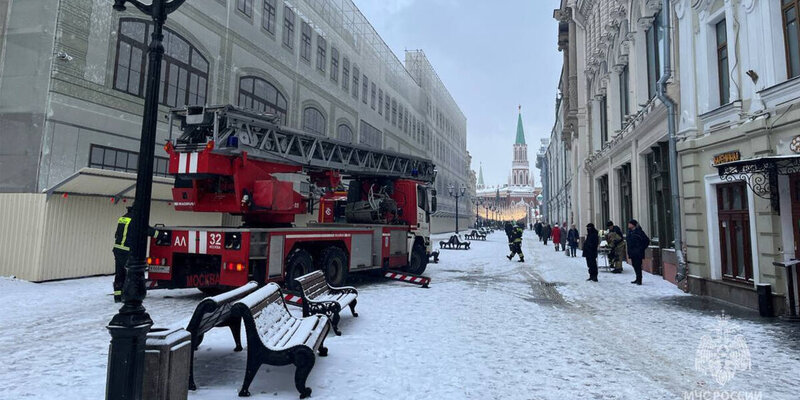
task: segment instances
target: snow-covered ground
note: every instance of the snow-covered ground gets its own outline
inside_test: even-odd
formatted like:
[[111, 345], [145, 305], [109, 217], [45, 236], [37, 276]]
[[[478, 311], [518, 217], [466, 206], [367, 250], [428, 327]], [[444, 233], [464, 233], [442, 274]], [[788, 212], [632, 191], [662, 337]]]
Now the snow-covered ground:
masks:
[[[508, 262], [505, 236], [498, 231], [485, 242], [473, 241], [472, 250], [442, 250], [440, 264], [431, 264], [425, 274], [433, 278], [430, 289], [370, 278], [359, 281], [358, 318], [353, 318], [343, 310], [342, 336], [330, 336], [326, 342], [330, 355], [317, 361], [308, 383], [317, 399], [682, 399], [694, 391], [726, 391], [756, 393], [767, 399], [797, 399], [797, 374], [800, 369], [800, 343], [797, 326], [775, 320], [762, 320], [751, 312], [685, 294], [660, 278], [645, 274], [644, 286], [633, 286], [630, 266], [620, 275], [601, 273], [599, 283], [587, 282], [583, 258], [568, 258], [535, 241], [527, 232], [524, 245], [526, 263]], [[103, 399], [109, 337], [105, 326], [117, 309], [111, 298], [111, 276], [38, 284], [0, 277], [0, 399]], [[192, 400], [234, 399], [243, 380], [246, 352], [234, 353], [229, 330], [221, 328], [208, 333], [195, 358], [196, 379], [199, 389], [189, 394]], [[695, 369], [696, 352], [704, 337], [716, 338], [715, 327], [723, 310], [749, 347], [750, 369], [738, 372], [723, 386]], [[157, 325], [167, 325], [186, 318], [204, 295], [194, 290], [152, 291], [144, 303]], [[296, 399], [292, 367], [263, 366], [251, 387], [253, 398]], [[731, 354], [728, 347], [719, 354]]]

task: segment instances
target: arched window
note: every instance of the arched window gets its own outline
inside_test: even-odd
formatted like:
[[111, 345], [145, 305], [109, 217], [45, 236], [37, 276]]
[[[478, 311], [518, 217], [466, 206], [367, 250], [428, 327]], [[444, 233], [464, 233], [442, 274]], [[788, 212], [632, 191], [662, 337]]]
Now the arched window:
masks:
[[285, 121], [287, 110], [287, 101], [283, 94], [273, 85], [261, 78], [250, 76], [240, 78], [238, 101], [239, 106], [245, 108], [261, 112], [278, 115], [283, 123]]
[[325, 118], [321, 112], [317, 108], [313, 107], [306, 107], [303, 112], [303, 118], [302, 129], [307, 132], [323, 136], [326, 134], [326, 123]]
[[342, 123], [337, 126], [337, 133], [336, 138], [342, 141], [348, 142], [352, 142], [353, 132], [351, 128], [346, 124]]
[[[161, 77], [158, 103], [172, 107], [187, 105], [204, 105], [206, 100], [209, 64], [196, 48], [178, 34], [164, 27], [164, 38], [163, 43], [165, 51], [161, 67]], [[139, 97], [144, 97], [144, 87], [146, 72], [146, 55], [150, 36], [152, 32], [152, 22], [136, 19], [121, 19], [118, 37], [117, 56], [115, 68], [114, 89]]]

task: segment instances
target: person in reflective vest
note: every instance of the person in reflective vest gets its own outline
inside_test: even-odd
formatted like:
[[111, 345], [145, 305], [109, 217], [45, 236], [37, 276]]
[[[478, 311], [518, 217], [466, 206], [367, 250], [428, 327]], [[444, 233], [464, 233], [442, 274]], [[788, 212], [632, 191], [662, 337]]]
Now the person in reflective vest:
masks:
[[524, 262], [524, 255], [521, 248], [523, 232], [523, 226], [524, 226], [521, 222], [517, 227], [513, 229], [511, 236], [512, 240], [509, 246], [511, 250], [511, 254], [506, 257], [510, 260], [513, 259], [514, 255], [519, 254], [519, 262]]
[[[133, 207], [129, 205], [125, 214], [119, 218], [115, 234], [115, 240], [113, 250], [115, 261], [115, 276], [113, 284], [114, 290], [114, 301], [118, 303], [122, 301], [122, 289], [126, 275], [126, 266], [130, 253], [130, 233], [129, 229], [133, 213]], [[155, 238], [158, 234], [158, 231], [151, 227], [148, 227], [148, 235]]]

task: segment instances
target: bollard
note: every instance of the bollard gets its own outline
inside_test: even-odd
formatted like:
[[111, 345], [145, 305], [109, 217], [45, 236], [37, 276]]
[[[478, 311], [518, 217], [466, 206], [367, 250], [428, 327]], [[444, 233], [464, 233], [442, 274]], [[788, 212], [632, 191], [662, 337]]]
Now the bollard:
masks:
[[147, 335], [145, 350], [145, 357], [143, 395], [144, 400], [186, 400], [188, 396], [188, 391], [191, 351], [191, 334], [182, 328], [153, 328]]
[[757, 291], [759, 308], [759, 312], [761, 317], [774, 317], [774, 311], [773, 307], [771, 285], [769, 284], [757, 284]]

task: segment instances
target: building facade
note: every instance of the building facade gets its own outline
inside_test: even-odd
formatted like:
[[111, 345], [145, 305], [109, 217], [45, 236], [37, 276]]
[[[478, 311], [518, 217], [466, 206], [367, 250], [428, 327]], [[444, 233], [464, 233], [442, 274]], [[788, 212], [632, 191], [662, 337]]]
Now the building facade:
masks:
[[[186, 105], [229, 104], [279, 114], [287, 126], [360, 144], [431, 158], [437, 164], [439, 193], [447, 193], [446, 186], [469, 184], [466, 144], [466, 119], [422, 51], [407, 51], [401, 63], [351, 1], [210, 0], [186, 3], [166, 22], [155, 168], [155, 176], [167, 176], [166, 154], [160, 147], [167, 138], [166, 114], [171, 107]], [[77, 185], [63, 186], [83, 169], [113, 171], [114, 178], [88, 179], [79, 192], [107, 214], [101, 220], [90, 214], [77, 216], [77, 229], [101, 229], [109, 240], [81, 247], [95, 255], [93, 270], [110, 273], [114, 218], [124, 212], [123, 203], [108, 200], [132, 197], [130, 190], [110, 195], [106, 191], [108, 179], [129, 179], [136, 170], [146, 71], [146, 51], [152, 24], [132, 7], [122, 13], [114, 12], [108, 0], [79, 0], [54, 2], [42, 0], [15, 0], [0, 2], [2, 52], [0, 56], [0, 124], [4, 150], [0, 155], [0, 201], [5, 208], [27, 196], [46, 196], [39, 209], [29, 211], [42, 213], [69, 199], [55, 195]], [[454, 199], [439, 195], [439, 210], [431, 224], [442, 231], [454, 222]], [[167, 201], [155, 206], [151, 222], [172, 221]], [[5, 258], [0, 273], [27, 277], [6, 263], [24, 264]], [[188, 223], [197, 217], [171, 212]], [[48, 244], [42, 242], [36, 251], [49, 253]], [[223, 224], [226, 216], [204, 216]], [[48, 229], [49, 222], [45, 219], [39, 229]]]
[[784, 305], [783, 296], [788, 292], [794, 300], [794, 313], [798, 314], [797, 266], [781, 267], [800, 256], [800, 114], [797, 110], [800, 100], [800, 32], [797, 19], [800, 3], [796, 1], [705, 1], [674, 1], [675, 26], [679, 36], [680, 80], [679, 156], [682, 169], [682, 204], [689, 265], [689, 290], [694, 293], [717, 297], [753, 308], [757, 307], [756, 285], [770, 284], [780, 306]]
[[[554, 128], [549, 145], [540, 155], [547, 213], [560, 213], [557, 191], [570, 182], [572, 197], [568, 202], [577, 224], [614, 222], [621, 226], [630, 218], [636, 218], [653, 240], [644, 268], [676, 282], [677, 259], [674, 247], [672, 196], [679, 196], [681, 230], [689, 277], [680, 286], [693, 293], [712, 296], [756, 309], [758, 284], [770, 284], [776, 309], [786, 311], [787, 298], [800, 298], [797, 282], [798, 267], [790, 265], [800, 249], [800, 202], [800, 113], [795, 108], [800, 99], [800, 34], [796, 17], [798, 1], [673, 0], [666, 11], [659, 0], [564, 0], [554, 14], [559, 23], [558, 46], [565, 56]], [[679, 193], [672, 193], [670, 181], [675, 172], [669, 165], [668, 108], [657, 98], [659, 80], [667, 73], [666, 96], [677, 103], [677, 144]], [[554, 171], [559, 158], [567, 159], [573, 169], [571, 182]], [[672, 71], [667, 71], [663, 61], [667, 53], [673, 61]], [[573, 158], [556, 155], [565, 147], [572, 150]], [[670, 35], [671, 47], [665, 48], [665, 35]], [[666, 12], [671, 26], [664, 26]]]

